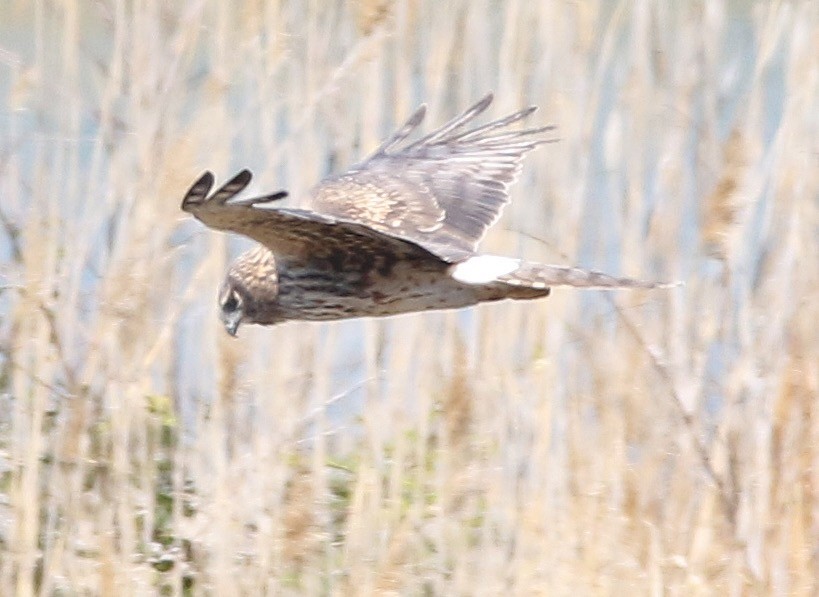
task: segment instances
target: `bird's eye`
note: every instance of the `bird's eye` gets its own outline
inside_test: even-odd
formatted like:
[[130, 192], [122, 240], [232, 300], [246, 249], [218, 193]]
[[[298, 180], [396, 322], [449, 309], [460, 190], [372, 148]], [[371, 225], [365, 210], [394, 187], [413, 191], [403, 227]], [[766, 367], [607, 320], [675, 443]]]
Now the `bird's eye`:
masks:
[[238, 299], [235, 293], [231, 293], [223, 305], [223, 310], [230, 312], [237, 310], [239, 303]]

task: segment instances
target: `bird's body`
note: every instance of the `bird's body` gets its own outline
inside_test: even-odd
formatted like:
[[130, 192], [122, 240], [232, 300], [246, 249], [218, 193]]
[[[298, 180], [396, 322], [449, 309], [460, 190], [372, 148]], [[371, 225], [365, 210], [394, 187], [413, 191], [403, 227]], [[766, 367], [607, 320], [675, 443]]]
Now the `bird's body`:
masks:
[[252, 175], [245, 169], [210, 196], [214, 180], [208, 171], [187, 192], [182, 207], [212, 228], [238, 232], [262, 243], [239, 257], [231, 266], [219, 294], [222, 321], [232, 335], [241, 323], [273, 324], [290, 320], [322, 321], [367, 316], [385, 316], [418, 311], [458, 308], [506, 298], [527, 299], [547, 296], [552, 285], [613, 288], [656, 288], [659, 284], [566, 267], [526, 262], [513, 258], [477, 254], [477, 244], [508, 201], [508, 189], [519, 173], [523, 155], [548, 140], [539, 136], [552, 127], [513, 131], [507, 127], [534, 112], [531, 107], [474, 129], [464, 130], [466, 125], [489, 106], [493, 97], [489, 95], [458, 117], [419, 140], [407, 145], [406, 138], [417, 128], [424, 116], [423, 106], [368, 159], [341, 175], [327, 179], [311, 191], [309, 209], [265, 209], [257, 206], [286, 197], [285, 192], [249, 199], [229, 201], [249, 184]]
[[[508, 282], [496, 281], [480, 284], [462, 282], [451, 276], [452, 265], [424, 255], [402, 254], [385, 256], [359, 252], [338, 253], [333, 258], [315, 259], [303, 264], [277, 260], [270, 251], [260, 246], [247, 253], [230, 268], [223, 292], [242, 286], [255, 300], [244, 299], [244, 316], [250, 315], [255, 323], [269, 325], [289, 320], [326, 321], [366, 316], [387, 316], [420, 311], [461, 308], [484, 302], [510, 298], [533, 298], [547, 296], [551, 290], [547, 287], [533, 288]], [[255, 289], [247, 280], [258, 280]], [[256, 277], [259, 271], [266, 272], [260, 277]]]
[[322, 321], [365, 316], [384, 316], [435, 309], [458, 308], [476, 304], [479, 300], [478, 289], [460, 283], [448, 276], [440, 264], [429, 262], [400, 262], [382, 270], [374, 269], [365, 272], [359, 269], [343, 269], [281, 268], [278, 275], [279, 297], [277, 310], [281, 320], [296, 319]]

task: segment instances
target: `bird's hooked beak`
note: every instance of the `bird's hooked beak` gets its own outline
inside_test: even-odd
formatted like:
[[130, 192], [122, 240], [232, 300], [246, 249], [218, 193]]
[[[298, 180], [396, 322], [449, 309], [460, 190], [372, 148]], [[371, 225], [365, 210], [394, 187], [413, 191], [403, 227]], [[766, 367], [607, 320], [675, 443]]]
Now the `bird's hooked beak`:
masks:
[[240, 325], [242, 317], [242, 313], [239, 311], [237, 311], [228, 315], [223, 318], [223, 323], [226, 330], [232, 337], [236, 337], [238, 329]]

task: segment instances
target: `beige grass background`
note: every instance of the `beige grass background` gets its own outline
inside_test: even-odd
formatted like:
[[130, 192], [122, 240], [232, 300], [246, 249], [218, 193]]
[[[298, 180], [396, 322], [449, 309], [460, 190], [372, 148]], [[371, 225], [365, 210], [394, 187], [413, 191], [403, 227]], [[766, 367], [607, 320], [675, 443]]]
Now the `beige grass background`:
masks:
[[[814, 595], [819, 589], [819, 8], [816, 2], [311, 1], [3, 0], [0, 27], [0, 590], [3, 595], [324, 595], [623, 595]], [[560, 141], [532, 153], [503, 219], [484, 244], [489, 251], [643, 277], [685, 281], [685, 287], [651, 293], [555, 291], [547, 301], [488, 305], [469, 312], [421, 314], [386, 320], [242, 329], [238, 340], [228, 338], [217, 322], [215, 295], [227, 262], [244, 244], [200, 226], [178, 210], [183, 192], [205, 168], [223, 180], [244, 166], [255, 170], [254, 192], [287, 188], [296, 199], [322, 176], [362, 157], [421, 101], [429, 103], [428, 127], [454, 115], [489, 90], [497, 92], [491, 116], [538, 103], [534, 124], [558, 124]]]

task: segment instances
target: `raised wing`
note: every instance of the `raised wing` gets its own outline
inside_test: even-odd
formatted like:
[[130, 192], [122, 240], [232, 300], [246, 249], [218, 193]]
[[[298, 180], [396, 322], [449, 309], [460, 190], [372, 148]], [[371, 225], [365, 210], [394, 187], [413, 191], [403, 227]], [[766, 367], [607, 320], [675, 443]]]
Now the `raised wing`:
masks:
[[369, 252], [375, 255], [391, 254], [395, 255], [436, 258], [432, 253], [414, 243], [387, 235], [364, 225], [300, 209], [268, 209], [257, 206], [282, 199], [288, 195], [284, 191], [242, 200], [229, 200], [246, 188], [252, 177], [251, 171], [243, 170], [209, 196], [214, 183], [213, 173], [206, 172], [194, 183], [184, 198], [181, 207], [211, 228], [239, 233], [260, 242], [273, 252], [277, 258], [294, 261], [307, 261], [313, 259], [328, 259], [353, 252]]
[[523, 156], [540, 144], [551, 141], [539, 135], [555, 128], [550, 126], [521, 130], [509, 130], [509, 126], [529, 116], [536, 108], [530, 107], [479, 127], [463, 130], [492, 103], [493, 95], [489, 94], [462, 114], [418, 141], [406, 145], [405, 140], [423, 121], [425, 109], [424, 105], [370, 157], [344, 174], [327, 179], [313, 189], [311, 207], [317, 212], [360, 223], [385, 233], [416, 242], [447, 261], [457, 261], [474, 252], [485, 232], [497, 219], [503, 206], [508, 202], [508, 188], [518, 177]]

